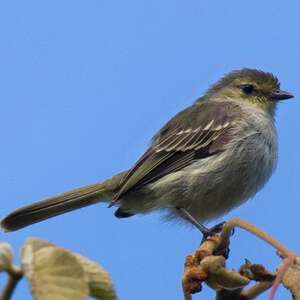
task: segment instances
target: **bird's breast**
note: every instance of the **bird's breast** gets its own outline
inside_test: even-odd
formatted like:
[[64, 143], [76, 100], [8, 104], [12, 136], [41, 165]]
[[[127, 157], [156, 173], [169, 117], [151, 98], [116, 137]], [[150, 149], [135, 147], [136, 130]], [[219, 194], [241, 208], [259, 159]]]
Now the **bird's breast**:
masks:
[[189, 210], [199, 220], [208, 220], [219, 216], [234, 208], [255, 195], [257, 191], [261, 189], [268, 180], [276, 166], [277, 158], [277, 141], [276, 132], [272, 120], [264, 115], [259, 118], [259, 123], [256, 115], [251, 115], [245, 119], [238, 125], [231, 142], [223, 152], [203, 160], [200, 160], [185, 169], [184, 177], [186, 181], [185, 198], [185, 204], [189, 206]]

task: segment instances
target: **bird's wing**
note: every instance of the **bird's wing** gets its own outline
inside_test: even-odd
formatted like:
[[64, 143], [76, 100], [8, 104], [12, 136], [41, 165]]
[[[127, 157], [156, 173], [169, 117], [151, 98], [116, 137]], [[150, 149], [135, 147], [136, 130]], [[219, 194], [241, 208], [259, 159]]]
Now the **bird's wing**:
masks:
[[148, 149], [132, 168], [125, 175], [120, 184], [120, 187], [114, 198], [113, 202], [115, 202], [132, 189], [140, 188], [146, 184], [157, 180], [166, 175], [180, 170], [189, 165], [196, 160], [208, 157], [222, 151], [231, 138], [231, 130], [232, 126], [237, 119], [237, 108], [234, 104], [228, 103], [204, 102], [195, 104], [181, 112], [167, 123], [158, 133], [153, 139], [152, 143]]

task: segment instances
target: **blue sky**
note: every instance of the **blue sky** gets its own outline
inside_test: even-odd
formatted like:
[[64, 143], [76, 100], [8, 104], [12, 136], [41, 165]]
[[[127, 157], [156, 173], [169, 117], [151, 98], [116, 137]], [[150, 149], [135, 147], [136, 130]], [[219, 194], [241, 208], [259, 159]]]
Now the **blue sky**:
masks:
[[[300, 166], [299, 115], [300, 103], [299, 68], [300, 38], [299, 1], [223, 1], [199, 0], [181, 1], [177, 0], [79, 1], [1, 1], [0, 6], [0, 90], [1, 166], [0, 170], [1, 190], [1, 216], [20, 206], [41, 198], [79, 186], [101, 180], [131, 166], [145, 149], [152, 135], [175, 113], [190, 104], [224, 73], [240, 67], [253, 67], [272, 72], [278, 76], [284, 89], [291, 91], [296, 97], [290, 101], [280, 105], [277, 115], [280, 155], [277, 171], [264, 189], [255, 198], [231, 213], [226, 219], [235, 216], [247, 219], [277, 237], [291, 249], [300, 252], [299, 236], [300, 230], [299, 178]], [[142, 300], [165, 299], [181, 300], [181, 276], [184, 257], [196, 248], [200, 240], [199, 232], [174, 224], [162, 223], [160, 213], [120, 220], [115, 218], [112, 210], [103, 205], [98, 205], [55, 218], [14, 233], [7, 234], [1, 233], [0, 239], [11, 242], [18, 257], [18, 249], [27, 237], [36, 236], [73, 250], [99, 262], [110, 272], [120, 299]], [[256, 263], [262, 262], [271, 269], [279, 263], [274, 250], [238, 229], [233, 237], [231, 255], [228, 265], [238, 267], [245, 257]], [[18, 288], [13, 299], [31, 299], [24, 280]], [[212, 299], [212, 293], [206, 288], [194, 299]], [[285, 298], [286, 292], [282, 288], [279, 295]]]

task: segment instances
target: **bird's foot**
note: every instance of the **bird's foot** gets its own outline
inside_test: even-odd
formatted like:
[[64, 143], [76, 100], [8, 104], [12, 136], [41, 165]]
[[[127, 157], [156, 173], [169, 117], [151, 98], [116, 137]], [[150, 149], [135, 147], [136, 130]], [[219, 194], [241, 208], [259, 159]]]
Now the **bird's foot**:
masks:
[[[226, 222], [225, 221], [218, 224], [210, 228], [205, 227], [205, 226], [196, 220], [186, 209], [182, 208], [177, 208], [184, 218], [188, 220], [192, 224], [201, 232], [203, 236], [201, 242], [202, 245], [209, 237], [214, 236], [222, 232], [222, 230]], [[227, 259], [229, 255], [229, 248], [224, 248], [226, 249], [220, 249], [213, 255], [221, 255], [225, 257]]]
[[215, 225], [214, 226], [210, 228], [206, 228], [206, 231], [201, 233], [204, 235], [203, 236], [201, 243], [203, 243], [208, 237], [213, 236], [221, 232], [226, 222], [224, 221], [220, 223]]
[[196, 220], [186, 209], [182, 208], [177, 208], [178, 210], [185, 219], [186, 219], [192, 224], [203, 234], [202, 243], [210, 236], [213, 236], [221, 232], [225, 222], [220, 223], [216, 225], [211, 228], [208, 228]]

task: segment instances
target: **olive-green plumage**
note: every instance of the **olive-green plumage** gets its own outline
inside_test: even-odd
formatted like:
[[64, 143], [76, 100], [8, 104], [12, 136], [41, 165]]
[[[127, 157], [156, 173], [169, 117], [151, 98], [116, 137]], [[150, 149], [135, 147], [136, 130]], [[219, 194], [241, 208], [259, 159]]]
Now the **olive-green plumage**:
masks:
[[180, 112], [175, 116], [153, 137], [151, 145], [131, 169], [121, 173], [104, 182], [80, 188], [33, 204], [15, 211], [2, 220], [1, 225], [6, 230], [16, 230], [23, 227], [69, 211], [99, 202], [108, 202], [119, 207], [114, 215], [118, 217], [126, 217], [139, 213], [145, 213], [160, 209], [166, 209], [172, 217], [179, 217], [177, 208], [182, 208], [199, 221], [207, 221], [223, 214], [250, 198], [262, 187], [271, 175], [276, 165], [277, 155], [277, 138], [274, 123], [274, 110], [279, 100], [290, 99], [292, 95], [281, 90], [278, 79], [269, 73], [251, 69], [242, 69], [228, 74], [211, 87], [208, 91], [191, 106]]

